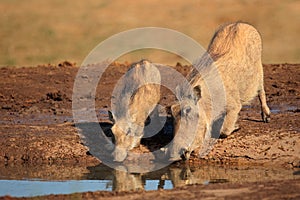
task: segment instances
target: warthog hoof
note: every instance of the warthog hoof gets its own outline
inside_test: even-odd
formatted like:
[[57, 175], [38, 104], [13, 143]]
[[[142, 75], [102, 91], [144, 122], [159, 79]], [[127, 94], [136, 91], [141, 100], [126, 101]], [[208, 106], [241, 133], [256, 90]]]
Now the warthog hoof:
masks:
[[263, 122], [268, 123], [270, 122], [270, 114], [265, 114], [263, 111], [261, 114]]

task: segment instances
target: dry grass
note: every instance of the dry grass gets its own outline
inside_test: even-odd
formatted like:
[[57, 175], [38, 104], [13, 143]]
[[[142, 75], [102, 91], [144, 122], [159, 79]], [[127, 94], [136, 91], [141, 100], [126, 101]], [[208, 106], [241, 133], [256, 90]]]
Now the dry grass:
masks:
[[[56, 63], [66, 59], [74, 61], [80, 64], [93, 47], [105, 39], [114, 34], [133, 28], [148, 26], [154, 26], [170, 28], [184, 33], [193, 38], [206, 48], [214, 31], [219, 25], [225, 22], [240, 20], [249, 22], [258, 28], [262, 35], [264, 43], [263, 61], [267, 63], [288, 62], [300, 62], [300, 41], [298, 37], [300, 30], [300, 1], [294, 0], [283, 1], [279, 0], [250, 1], [244, 0], [230, 0], [226, 1], [216, 0], [209, 1], [199, 0], [188, 1], [174, 0], [161, 1], [157, 0], [136, 1], [132, 0], [117, 1], [101, 0], [75, 0], [71, 1], [49, 0], [42, 1], [36, 0], [0, 0], [0, 34], [1, 38], [0, 47], [0, 65], [34, 65], [42, 63]], [[141, 53], [129, 58], [144, 57]], [[177, 57], [173, 55], [167, 58], [173, 61]]]

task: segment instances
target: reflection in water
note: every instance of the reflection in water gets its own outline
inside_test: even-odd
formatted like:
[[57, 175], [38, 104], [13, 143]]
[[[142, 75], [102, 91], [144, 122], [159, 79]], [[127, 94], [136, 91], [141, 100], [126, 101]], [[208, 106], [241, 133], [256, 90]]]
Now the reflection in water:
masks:
[[[65, 166], [61, 165], [39, 166], [0, 166], [0, 188], [5, 188], [1, 190], [0, 196], [7, 194], [13, 196], [30, 196], [52, 194], [67, 194], [77, 192], [94, 191], [98, 190], [105, 191], [127, 191], [146, 190], [169, 189], [191, 184], [208, 184], [230, 182], [251, 182], [262, 181], [295, 179], [299, 178], [299, 171], [291, 169], [279, 168], [274, 169], [259, 167], [247, 167], [241, 168], [221, 166], [191, 166], [185, 165], [180, 167], [172, 165], [159, 170], [143, 174], [132, 173], [121, 170], [116, 170], [100, 164], [101, 165], [86, 168], [85, 166]], [[44, 188], [44, 190], [37, 191], [37, 188]], [[30, 194], [25, 191], [35, 191]]]
[[260, 167], [255, 167], [251, 168], [247, 167], [241, 168], [233, 168], [221, 166], [203, 166], [191, 167], [187, 165], [182, 167], [177, 167], [173, 165], [167, 167], [160, 170], [143, 174], [130, 173], [128, 172], [111, 169], [103, 165], [99, 165], [97, 166], [88, 168], [89, 172], [85, 175], [84, 179], [104, 180], [109, 178], [112, 182], [112, 189], [115, 191], [144, 190], [149, 190], [148, 185], [150, 180], [155, 180], [155, 186], [152, 185], [151, 190], [156, 189], [162, 189], [178, 187], [193, 184], [207, 184], [231, 182], [252, 182], [268, 180], [276, 180], [293, 179], [297, 178], [292, 169], [272, 169]]
[[112, 187], [113, 191], [120, 191], [143, 190], [144, 188], [145, 182], [140, 174], [132, 174], [124, 172], [125, 171], [114, 170], [114, 174], [113, 185]]

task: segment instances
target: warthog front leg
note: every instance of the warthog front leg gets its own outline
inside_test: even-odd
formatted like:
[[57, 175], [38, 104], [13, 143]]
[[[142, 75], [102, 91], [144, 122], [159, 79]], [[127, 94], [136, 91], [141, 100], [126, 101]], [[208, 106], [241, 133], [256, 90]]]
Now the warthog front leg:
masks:
[[270, 110], [266, 102], [266, 97], [264, 89], [261, 89], [258, 93], [259, 101], [260, 99], [261, 108], [261, 112], [262, 120], [266, 123], [268, 123], [270, 120]]
[[225, 138], [231, 134], [233, 132], [238, 129], [239, 129], [237, 124], [236, 123], [238, 119], [239, 113], [242, 107], [242, 105], [238, 103], [234, 106], [229, 107], [231, 108], [227, 108], [227, 112], [225, 118], [222, 128], [220, 136], [220, 138]]

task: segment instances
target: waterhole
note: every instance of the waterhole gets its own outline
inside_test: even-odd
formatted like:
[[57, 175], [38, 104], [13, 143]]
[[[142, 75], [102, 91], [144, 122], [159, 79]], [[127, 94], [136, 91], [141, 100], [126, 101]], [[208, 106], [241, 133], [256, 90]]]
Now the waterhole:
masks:
[[129, 173], [112, 169], [101, 164], [100, 165], [91, 167], [78, 166], [54, 165], [28, 166], [30, 165], [14, 165], [1, 167], [0, 178], [0, 196], [9, 195], [15, 197], [30, 197], [54, 194], [69, 194], [81, 192], [96, 191], [125, 191], [170, 189], [186, 185], [195, 184], [210, 184], [232, 182], [238, 182], [242, 183], [247, 182], [293, 179], [299, 178], [299, 172], [291, 169], [274, 169], [259, 167], [253, 167], [235, 168], [220, 166], [179, 166], [172, 165], [157, 171], [144, 174]]
[[[30, 197], [47, 195], [52, 194], [69, 194], [81, 192], [96, 191], [121, 191], [152, 190], [165, 189], [165, 190], [192, 184], [210, 184], [231, 182], [232, 183], [258, 182], [260, 181], [283, 180], [300, 179], [300, 169], [254, 167], [206, 166], [196, 166], [178, 165], [174, 164], [159, 170], [143, 174], [131, 173], [116, 170], [103, 165], [94, 166], [70, 165], [56, 165], [51, 165], [0, 165], [0, 197], [7, 195], [15, 197]], [[72, 117], [56, 117], [55, 120], [46, 115], [41, 115], [38, 117], [34, 116], [31, 120], [21, 119], [15, 119], [12, 121], [1, 121], [0, 124], [13, 124], [17, 123], [26, 124], [55, 124], [59, 122], [72, 122]], [[272, 114], [288, 112], [299, 112], [299, 107], [291, 106], [270, 106]], [[107, 119], [107, 113], [103, 111], [99, 111], [99, 118]], [[169, 134], [173, 129], [166, 125], [163, 132]], [[244, 112], [251, 112], [252, 108], [244, 107]]]

